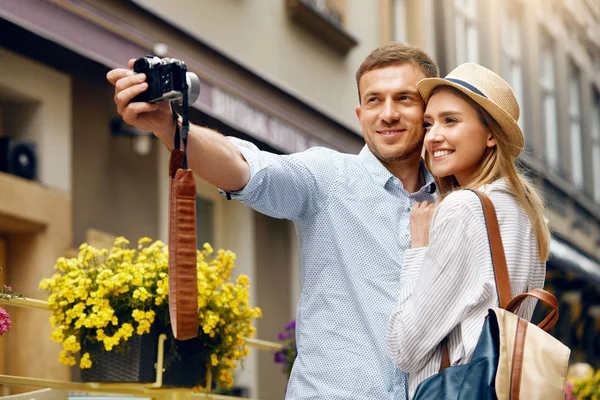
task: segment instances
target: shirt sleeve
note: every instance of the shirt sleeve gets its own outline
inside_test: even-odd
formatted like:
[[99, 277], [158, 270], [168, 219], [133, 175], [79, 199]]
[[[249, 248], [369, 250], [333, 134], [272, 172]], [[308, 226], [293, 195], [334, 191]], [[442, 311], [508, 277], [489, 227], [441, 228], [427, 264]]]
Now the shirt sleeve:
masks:
[[327, 179], [323, 179], [321, 172], [326, 170], [330, 172], [329, 176], [333, 177], [332, 165], [325, 165], [326, 159], [318, 149], [310, 149], [304, 152], [290, 155], [279, 155], [259, 150], [254, 144], [235, 138], [229, 137], [229, 139], [240, 151], [250, 167], [250, 179], [248, 183], [242, 190], [235, 192], [229, 192], [231, 198], [238, 200], [257, 211], [272, 217], [296, 220], [307, 214], [314, 213], [323, 205], [325, 198]]
[[460, 322], [462, 317], [470, 306], [476, 303], [483, 291], [483, 279], [478, 267], [482, 264], [478, 256], [485, 244], [471, 237], [469, 226], [474, 219], [467, 207], [457, 207], [449, 213], [442, 212], [443, 202], [438, 213], [432, 222], [428, 247], [409, 250], [405, 253], [401, 275], [401, 286], [398, 303], [389, 319], [386, 334], [386, 342], [390, 356], [400, 369], [409, 373], [420, 371], [427, 363], [432, 353], [442, 341]]

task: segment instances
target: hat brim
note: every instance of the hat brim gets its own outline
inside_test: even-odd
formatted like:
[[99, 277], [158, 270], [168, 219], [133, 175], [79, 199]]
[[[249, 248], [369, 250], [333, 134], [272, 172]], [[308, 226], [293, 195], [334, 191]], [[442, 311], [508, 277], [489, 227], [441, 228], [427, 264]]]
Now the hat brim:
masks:
[[516, 158], [522, 151], [524, 147], [524, 138], [522, 130], [514, 118], [495, 102], [485, 97], [480, 95], [465, 87], [457, 83], [441, 78], [425, 78], [417, 83], [417, 88], [423, 100], [427, 103], [435, 89], [442, 86], [455, 88], [485, 109], [500, 127], [507, 136], [511, 145], [511, 155]]

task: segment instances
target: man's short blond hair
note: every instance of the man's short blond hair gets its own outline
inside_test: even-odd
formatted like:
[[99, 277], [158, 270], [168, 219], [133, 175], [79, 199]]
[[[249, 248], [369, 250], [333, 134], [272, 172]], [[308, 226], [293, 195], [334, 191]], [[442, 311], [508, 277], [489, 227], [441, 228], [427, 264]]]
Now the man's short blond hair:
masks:
[[[358, 87], [361, 78], [366, 72], [387, 66], [404, 63], [410, 63], [415, 65], [422, 70], [427, 78], [439, 77], [439, 69], [436, 63], [431, 59], [427, 53], [417, 47], [397, 42], [391, 42], [376, 49], [368, 55], [359, 68], [356, 74], [356, 82]], [[359, 90], [359, 101], [360, 99], [360, 88]]]

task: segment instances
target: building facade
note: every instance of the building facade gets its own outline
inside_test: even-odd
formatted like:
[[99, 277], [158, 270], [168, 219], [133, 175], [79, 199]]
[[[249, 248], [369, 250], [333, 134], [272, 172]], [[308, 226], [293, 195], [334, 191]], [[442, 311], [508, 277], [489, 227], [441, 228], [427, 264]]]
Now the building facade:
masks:
[[[600, 26], [600, 2], [596, 0], [255, 0], [245, 2], [225, 0], [138, 0], [111, 2], [100, 0], [2, 0], [0, 4], [0, 135], [6, 155], [18, 155], [19, 144], [33, 152], [35, 163], [0, 171], [0, 265], [5, 268], [0, 280], [31, 298], [43, 298], [38, 281], [51, 275], [54, 261], [86, 241], [105, 246], [117, 235], [133, 240], [144, 236], [167, 240], [168, 153], [158, 141], [142, 137], [128, 137], [114, 127], [119, 120], [113, 100], [114, 91], [104, 77], [110, 68], [126, 66], [128, 59], [156, 53], [183, 60], [201, 80], [201, 97], [190, 109], [190, 120], [254, 142], [261, 148], [284, 155], [318, 145], [356, 154], [364, 144], [353, 112], [358, 101], [354, 74], [365, 56], [376, 47], [391, 40], [408, 42], [424, 49], [439, 63], [443, 75], [463, 61], [476, 61], [500, 73], [514, 87], [521, 106], [521, 125], [525, 133], [527, 149], [521, 160], [549, 204], [548, 217], [554, 236], [548, 270], [548, 287], [561, 299], [561, 322], [555, 334], [574, 348], [574, 359], [597, 363], [600, 347], [595, 328], [600, 318]], [[271, 341], [294, 315], [299, 291], [299, 266], [294, 228], [290, 222], [266, 217], [224, 197], [207, 184], [197, 180], [199, 243], [210, 241], [215, 248], [230, 248], [237, 253], [237, 270], [250, 276], [252, 302], [262, 308], [264, 316], [257, 324], [259, 338]], [[68, 380], [73, 372], [57, 364], [58, 347], [48, 339], [50, 328], [46, 311], [10, 309], [14, 324], [11, 334], [0, 342], [0, 373]], [[260, 399], [281, 399], [286, 380], [268, 352], [253, 352], [237, 379], [240, 390]]]

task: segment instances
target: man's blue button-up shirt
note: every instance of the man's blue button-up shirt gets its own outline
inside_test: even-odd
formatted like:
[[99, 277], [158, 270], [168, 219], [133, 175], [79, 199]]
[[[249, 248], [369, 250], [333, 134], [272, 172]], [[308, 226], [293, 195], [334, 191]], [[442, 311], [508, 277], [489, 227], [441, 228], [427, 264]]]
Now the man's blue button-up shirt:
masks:
[[296, 319], [298, 353], [288, 385], [286, 399], [354, 400], [358, 399], [389, 400], [406, 399], [407, 376], [398, 370], [388, 356], [385, 343], [386, 323], [397, 301], [403, 253], [410, 246], [409, 213], [414, 202], [435, 200], [433, 178], [421, 163], [426, 185], [415, 193], [407, 193], [400, 181], [387, 170], [365, 146], [359, 155], [345, 154], [323, 148], [313, 148], [301, 153], [282, 156], [260, 151], [253, 144], [232, 138], [232, 142], [239, 148], [250, 166], [252, 178], [244, 189], [230, 195], [257, 211], [273, 217], [291, 219], [297, 227], [301, 265], [301, 290]]

